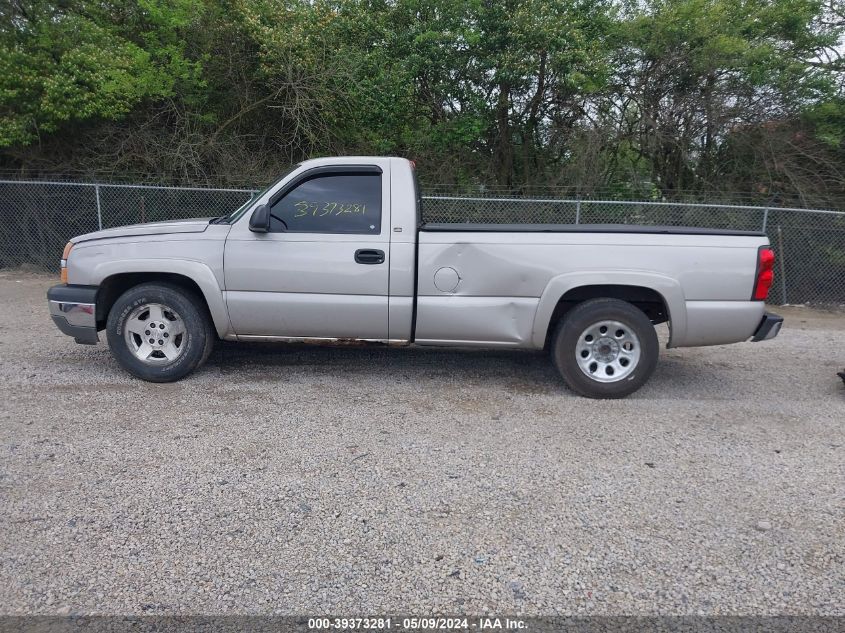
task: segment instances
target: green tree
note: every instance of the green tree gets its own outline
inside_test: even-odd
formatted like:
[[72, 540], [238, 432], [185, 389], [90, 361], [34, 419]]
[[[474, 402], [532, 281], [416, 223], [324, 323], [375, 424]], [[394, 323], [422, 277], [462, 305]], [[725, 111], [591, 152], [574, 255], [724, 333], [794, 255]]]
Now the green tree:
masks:
[[580, 194], [595, 192], [669, 197], [728, 189], [805, 196], [814, 189], [845, 199], [845, 184], [841, 184], [843, 124], [842, 3], [837, 0], [392, 0], [15, 0], [0, 5], [0, 149], [0, 167], [62, 169], [72, 166], [118, 175], [193, 182], [254, 184], [268, 179], [292, 162], [324, 154], [397, 154], [418, 159], [425, 180], [457, 186], [489, 186], [514, 191], [539, 191], [546, 185], [564, 185]]
[[18, 0], [0, 9], [0, 146], [32, 143], [44, 134], [58, 131], [63, 123], [95, 118], [120, 119], [145, 100], [154, 100], [171, 96], [178, 82], [201, 84], [198, 66], [185, 58], [178, 31], [191, 21], [201, 5], [193, 0], [170, 2], [143, 0], [133, 4], [112, 4], [82, 0], [58, 3], [41, 0]]
[[815, 28], [821, 5], [818, 0], [652, 0], [644, 10], [636, 9], [623, 26], [624, 41], [619, 50], [618, 81], [627, 116], [636, 117], [635, 140], [642, 156], [651, 165], [653, 178], [664, 191], [712, 187], [721, 175], [720, 147], [729, 132], [741, 126], [751, 126], [796, 115], [806, 103], [827, 98], [836, 91], [836, 78], [827, 69], [808, 62], [822, 48], [835, 42], [839, 34]]

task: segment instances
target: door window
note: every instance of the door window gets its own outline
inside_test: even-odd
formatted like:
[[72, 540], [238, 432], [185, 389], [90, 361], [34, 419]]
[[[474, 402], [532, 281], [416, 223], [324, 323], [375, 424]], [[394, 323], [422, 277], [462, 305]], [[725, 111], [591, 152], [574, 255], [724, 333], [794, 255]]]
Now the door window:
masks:
[[299, 184], [271, 206], [270, 231], [347, 234], [379, 234], [381, 230], [381, 174], [354, 174], [336, 174], [318, 175]]

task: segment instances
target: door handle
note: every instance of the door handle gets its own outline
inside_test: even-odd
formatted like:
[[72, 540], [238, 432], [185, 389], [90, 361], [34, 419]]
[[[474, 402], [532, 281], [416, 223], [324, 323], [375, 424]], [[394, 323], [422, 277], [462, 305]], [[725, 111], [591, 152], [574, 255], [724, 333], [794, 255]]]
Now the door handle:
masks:
[[355, 262], [361, 264], [382, 264], [385, 260], [385, 254], [383, 250], [369, 249], [360, 249], [355, 251]]

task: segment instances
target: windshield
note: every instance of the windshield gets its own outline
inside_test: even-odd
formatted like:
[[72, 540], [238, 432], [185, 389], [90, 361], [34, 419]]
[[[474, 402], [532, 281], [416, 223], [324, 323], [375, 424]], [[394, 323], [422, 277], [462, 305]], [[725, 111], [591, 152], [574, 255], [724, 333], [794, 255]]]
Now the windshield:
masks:
[[218, 219], [217, 222], [223, 224], [230, 224], [238, 220], [252, 204], [253, 202], [261, 197], [287, 177], [287, 176], [300, 166], [296, 164], [286, 171], [278, 178], [259, 192], [252, 195], [252, 197], [231, 213]]

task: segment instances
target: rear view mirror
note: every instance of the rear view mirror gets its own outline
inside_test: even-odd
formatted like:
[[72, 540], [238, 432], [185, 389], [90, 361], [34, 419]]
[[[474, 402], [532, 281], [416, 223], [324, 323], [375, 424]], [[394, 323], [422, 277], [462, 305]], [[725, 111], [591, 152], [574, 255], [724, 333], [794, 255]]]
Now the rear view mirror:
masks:
[[265, 233], [269, 231], [270, 217], [270, 207], [267, 205], [259, 205], [253, 212], [250, 218], [249, 224], [249, 228], [252, 232]]

